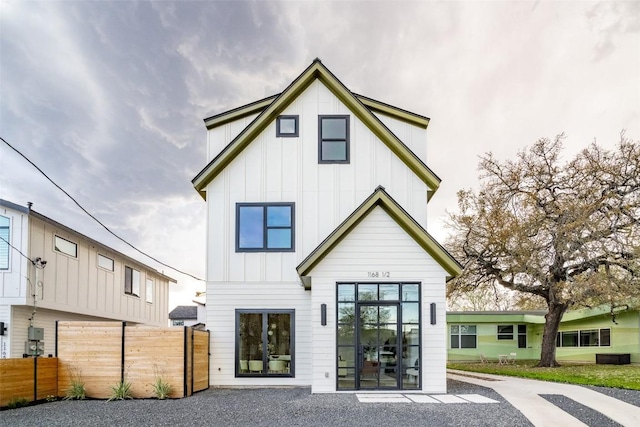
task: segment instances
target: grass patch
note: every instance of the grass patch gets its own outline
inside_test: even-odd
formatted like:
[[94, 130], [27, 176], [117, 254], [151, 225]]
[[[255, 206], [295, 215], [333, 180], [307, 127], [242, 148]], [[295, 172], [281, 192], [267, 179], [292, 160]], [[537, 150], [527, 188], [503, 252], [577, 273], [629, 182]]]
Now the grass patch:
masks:
[[640, 365], [607, 365], [585, 364], [571, 364], [567, 363], [557, 368], [543, 368], [535, 367], [538, 361], [519, 361], [515, 364], [509, 365], [500, 365], [496, 363], [448, 363], [447, 368], [465, 371], [510, 376], [564, 383], [600, 386], [636, 390], [640, 390]]

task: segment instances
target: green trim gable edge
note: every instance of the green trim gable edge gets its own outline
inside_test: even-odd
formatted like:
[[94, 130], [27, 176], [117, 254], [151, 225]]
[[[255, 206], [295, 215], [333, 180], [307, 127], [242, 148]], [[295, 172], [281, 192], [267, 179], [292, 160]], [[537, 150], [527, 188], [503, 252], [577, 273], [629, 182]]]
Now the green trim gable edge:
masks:
[[[209, 130], [230, 122], [261, 112], [271, 104], [280, 94], [276, 94], [271, 96], [204, 119], [205, 127]], [[353, 95], [371, 110], [417, 126], [426, 129], [430, 121], [430, 118], [394, 106], [365, 96], [353, 93]]]
[[448, 273], [447, 280], [461, 274], [462, 267], [454, 257], [448, 252], [389, 195], [382, 186], [380, 186], [315, 249], [295, 268], [301, 279], [306, 290], [311, 289], [311, 282], [309, 274], [317, 264], [339, 244], [375, 207], [380, 207], [432, 257]]
[[[206, 186], [229, 164], [298, 96], [316, 79], [322, 82], [358, 118], [428, 186], [428, 201], [440, 185], [441, 179], [436, 175], [351, 92], [317, 59], [279, 95], [233, 140], [192, 180], [193, 185], [203, 198], [206, 199]], [[269, 97], [261, 101], [266, 104]]]

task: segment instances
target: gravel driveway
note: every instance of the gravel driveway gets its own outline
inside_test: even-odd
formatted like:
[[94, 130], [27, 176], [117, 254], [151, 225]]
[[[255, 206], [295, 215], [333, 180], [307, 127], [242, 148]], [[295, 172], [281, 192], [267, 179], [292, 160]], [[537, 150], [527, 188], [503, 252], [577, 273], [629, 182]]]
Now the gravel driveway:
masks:
[[456, 381], [449, 380], [448, 385], [449, 394], [480, 394], [500, 402], [488, 404], [468, 403], [447, 404], [401, 403], [361, 403], [354, 394], [311, 394], [309, 388], [272, 389], [211, 389], [197, 393], [188, 398], [163, 401], [151, 400], [135, 400], [107, 402], [102, 400], [70, 401], [60, 401], [0, 412], [0, 425], [4, 427], [13, 426], [173, 426], [187, 425], [192, 426], [362, 426], [398, 427], [423, 426], [506, 426], [515, 427], [531, 425], [523, 415], [491, 389]]

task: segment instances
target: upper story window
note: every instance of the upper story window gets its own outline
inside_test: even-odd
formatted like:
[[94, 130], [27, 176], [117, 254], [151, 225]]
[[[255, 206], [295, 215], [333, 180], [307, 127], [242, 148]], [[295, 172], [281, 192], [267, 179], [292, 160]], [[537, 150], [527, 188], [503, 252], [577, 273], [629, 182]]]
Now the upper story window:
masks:
[[147, 303], [151, 303], [153, 302], [154, 284], [153, 280], [152, 280], [148, 278], [146, 280], [146, 290], [145, 288], [146, 294], [146, 301]]
[[124, 293], [128, 295], [139, 297], [140, 293], [140, 273], [139, 271], [125, 265], [125, 284]]
[[110, 271], [114, 271], [114, 260], [110, 258], [100, 254], [98, 254], [98, 265], [99, 267]]
[[294, 203], [237, 203], [236, 208], [236, 252], [262, 252], [266, 251], [285, 252], [294, 250]]
[[72, 257], [77, 258], [77, 244], [56, 235], [55, 238], [55, 242], [54, 246], [55, 250], [62, 253]]
[[349, 115], [323, 115], [319, 117], [319, 142], [318, 153], [319, 163], [349, 163], [349, 153], [350, 149], [349, 144]]
[[276, 124], [276, 137], [299, 137], [299, 115], [282, 115], [277, 117]]
[[10, 220], [8, 217], [0, 216], [0, 270], [9, 270], [9, 253], [10, 231]]

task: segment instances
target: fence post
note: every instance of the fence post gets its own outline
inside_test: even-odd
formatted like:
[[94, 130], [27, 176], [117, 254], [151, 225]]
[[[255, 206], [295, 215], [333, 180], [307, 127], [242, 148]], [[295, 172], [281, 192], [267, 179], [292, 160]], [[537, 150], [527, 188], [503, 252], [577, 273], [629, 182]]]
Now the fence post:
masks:
[[124, 383], [125, 377], [125, 332], [126, 322], [122, 321], [122, 327], [121, 348], [121, 384]]

